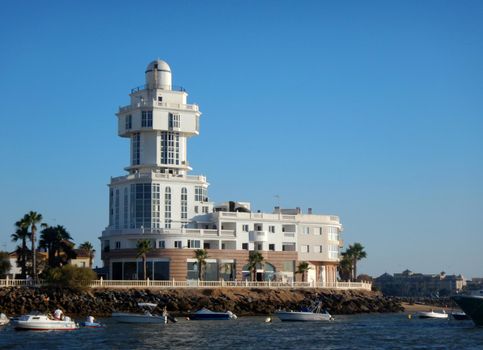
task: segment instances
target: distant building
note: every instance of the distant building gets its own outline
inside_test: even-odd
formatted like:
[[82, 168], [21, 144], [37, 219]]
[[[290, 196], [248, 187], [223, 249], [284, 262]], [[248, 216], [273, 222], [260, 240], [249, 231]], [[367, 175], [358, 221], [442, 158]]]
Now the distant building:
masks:
[[373, 285], [380, 290], [386, 295], [394, 296], [415, 297], [423, 297], [446, 296], [460, 292], [466, 284], [464, 277], [461, 275], [447, 275], [443, 272], [439, 274], [430, 274], [414, 273], [410, 270], [406, 270], [401, 273], [396, 273], [393, 275], [386, 273], [374, 279]]
[[475, 277], [470, 280], [467, 281], [467, 283], [466, 288], [469, 290], [479, 290], [483, 289], [483, 278], [477, 278]]
[[79, 267], [91, 268], [90, 263], [90, 257], [88, 252], [84, 250], [80, 249], [75, 249], [76, 256], [77, 257], [69, 260], [69, 264], [72, 265]]

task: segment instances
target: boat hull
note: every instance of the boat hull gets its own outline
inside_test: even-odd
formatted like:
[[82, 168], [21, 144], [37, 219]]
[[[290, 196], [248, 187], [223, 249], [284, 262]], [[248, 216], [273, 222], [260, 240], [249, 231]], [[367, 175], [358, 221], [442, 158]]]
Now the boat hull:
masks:
[[21, 321], [17, 321], [15, 325], [15, 330], [25, 330], [44, 331], [48, 331], [52, 330], [59, 331], [66, 331], [75, 330], [79, 327], [73, 322], [69, 322], [57, 321], [59, 323], [54, 324], [47, 322], [37, 322]]
[[422, 319], [448, 319], [448, 314], [444, 313], [428, 312], [420, 312], [419, 314], [418, 312], [418, 317]]
[[470, 317], [477, 326], [483, 327], [483, 296], [472, 296], [458, 295], [453, 297], [453, 299], [465, 313], [466, 315]]
[[330, 314], [324, 313], [302, 312], [277, 311], [273, 314], [276, 316], [282, 321], [287, 322], [303, 322], [324, 321], [330, 321], [332, 318]]
[[223, 313], [215, 313], [211, 314], [191, 314], [189, 317], [190, 320], [228, 320], [230, 319], [230, 315]]
[[142, 314], [120, 313], [113, 313], [112, 318], [116, 321], [122, 323], [148, 324], [158, 324], [162, 325], [167, 323], [167, 316], [148, 315]]

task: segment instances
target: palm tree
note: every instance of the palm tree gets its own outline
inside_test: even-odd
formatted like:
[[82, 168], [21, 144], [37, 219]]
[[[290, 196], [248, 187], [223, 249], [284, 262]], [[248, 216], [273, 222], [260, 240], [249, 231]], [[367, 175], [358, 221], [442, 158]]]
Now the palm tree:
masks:
[[151, 241], [146, 239], [142, 239], [137, 241], [137, 258], [141, 257], [143, 262], [144, 279], [146, 280], [147, 278], [147, 260], [146, 262], [147, 257], [147, 253], [151, 251]]
[[365, 251], [364, 252], [364, 247], [359, 243], [354, 243], [353, 245], [349, 245], [348, 249], [346, 250], [346, 254], [348, 255], [352, 262], [353, 270], [353, 280], [356, 280], [357, 274], [357, 261], [362, 260], [360, 259], [366, 258], [367, 255]]
[[208, 259], [208, 254], [206, 250], [204, 249], [196, 249], [194, 252], [198, 267], [198, 279], [202, 281], [205, 274], [206, 262], [207, 257]]
[[87, 241], [79, 245], [79, 250], [81, 250], [88, 254], [89, 258], [89, 267], [92, 268], [93, 264], [93, 260], [95, 256], [95, 250], [90, 242]]
[[249, 253], [249, 257], [248, 268], [252, 275], [252, 280], [256, 282], [256, 272], [258, 267], [263, 266], [264, 257], [263, 256], [259, 251], [252, 251]]
[[297, 273], [298, 273], [302, 275], [302, 282], [306, 281], [305, 280], [305, 275], [311, 268], [308, 262], [303, 261], [301, 262], [300, 262], [297, 268], [296, 274]]
[[353, 267], [353, 263], [351, 258], [345, 253], [345, 252], [341, 254], [342, 258], [339, 262], [339, 264], [337, 268], [339, 273], [340, 278], [344, 281], [348, 281], [351, 279]]
[[69, 260], [76, 257], [74, 249], [73, 250], [74, 244], [71, 236], [63, 226], [59, 225], [54, 227], [48, 226], [42, 231], [39, 243], [39, 248], [43, 248], [47, 250], [48, 254], [48, 267], [59, 267], [68, 263]]
[[21, 245], [17, 246], [16, 252], [17, 256], [17, 265], [21, 270], [21, 278], [26, 278], [27, 274], [27, 263], [31, 256], [31, 253], [27, 246], [27, 239], [30, 239], [30, 234], [28, 231], [28, 224], [22, 219], [15, 223], [16, 231], [11, 236], [12, 241], [15, 242], [21, 241]]
[[37, 229], [36, 225], [40, 223], [42, 220], [42, 215], [36, 212], [32, 211], [31, 211], [25, 215], [23, 219], [28, 227], [30, 227], [31, 231], [32, 261], [32, 271], [34, 282], [37, 282], [38, 277], [37, 274], [37, 267], [35, 243], [35, 238], [36, 240], [35, 234]]

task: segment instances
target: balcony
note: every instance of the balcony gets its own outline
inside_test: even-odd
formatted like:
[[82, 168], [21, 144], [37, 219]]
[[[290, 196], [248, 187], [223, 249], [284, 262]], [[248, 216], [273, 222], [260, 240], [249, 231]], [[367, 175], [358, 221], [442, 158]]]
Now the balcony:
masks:
[[189, 104], [171, 103], [167, 102], [149, 101], [143, 101], [145, 100], [137, 102], [137, 103], [119, 107], [119, 113], [128, 112], [137, 108], [146, 107], [150, 108], [155, 107], [167, 108], [174, 109], [182, 110], [199, 111], [199, 106], [195, 104]]

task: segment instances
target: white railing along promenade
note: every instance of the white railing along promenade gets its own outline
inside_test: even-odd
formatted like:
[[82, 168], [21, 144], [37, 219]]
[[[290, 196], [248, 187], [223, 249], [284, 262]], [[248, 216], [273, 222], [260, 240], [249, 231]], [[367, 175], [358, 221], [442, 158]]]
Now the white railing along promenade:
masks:
[[[210, 281], [188, 280], [185, 281], [167, 280], [105, 280], [101, 279], [97, 280], [93, 280], [90, 284], [90, 288], [117, 288], [121, 289], [132, 288], [253, 288], [288, 289], [292, 288], [299, 289], [317, 288], [322, 289], [353, 290], [371, 290], [372, 284], [367, 282], [335, 282], [331, 283], [309, 282], [285, 282], [265, 281], [261, 282], [257, 281], [226, 281], [222, 280], [218, 281]], [[21, 286], [33, 286], [32, 280], [16, 279], [10, 279], [0, 279], [0, 287]]]

